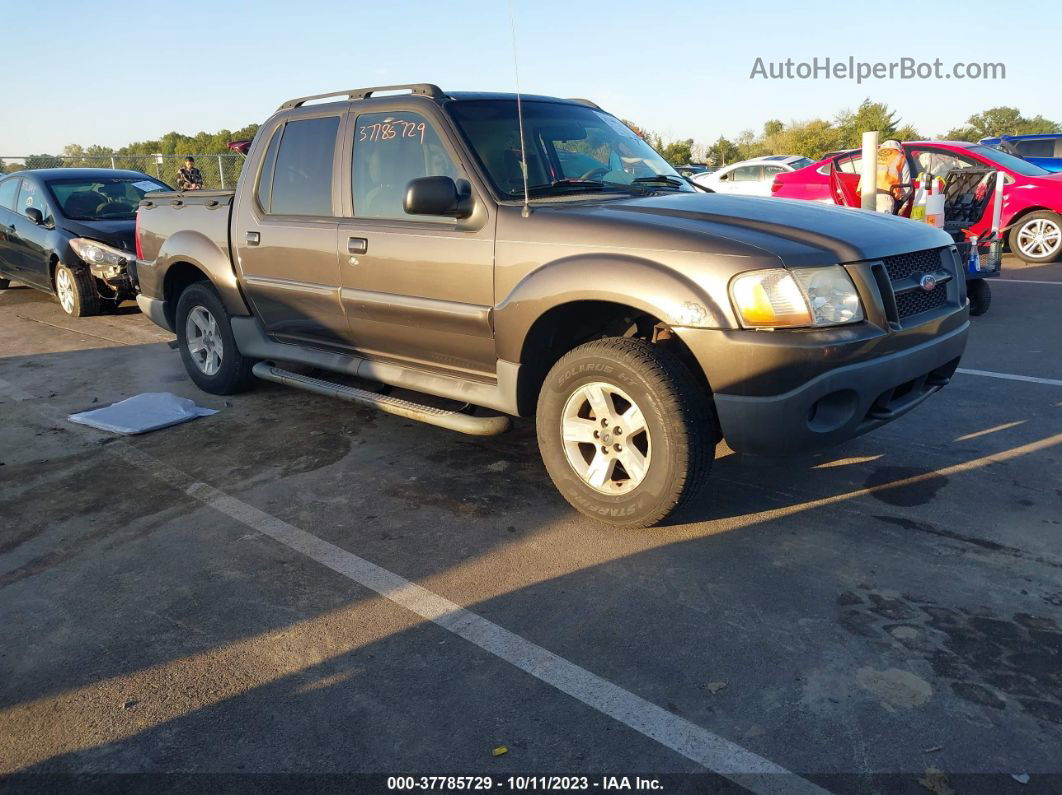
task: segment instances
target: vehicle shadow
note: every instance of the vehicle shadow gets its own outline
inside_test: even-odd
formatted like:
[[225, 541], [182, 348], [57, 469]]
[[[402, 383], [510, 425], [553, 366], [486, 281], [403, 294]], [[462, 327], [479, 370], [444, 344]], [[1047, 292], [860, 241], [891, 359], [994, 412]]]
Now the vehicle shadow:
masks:
[[[188, 498], [184, 488], [108, 454], [113, 438], [63, 426], [62, 416], [88, 402], [87, 379], [119, 361], [114, 379], [90, 387], [100, 405], [160, 386], [222, 410], [216, 416], [122, 442], [297, 527], [403, 575], [697, 723], [799, 760], [824, 751], [770, 744], [829, 735], [853, 709], [879, 708], [862, 688], [838, 694], [821, 683], [855, 665], [905, 665], [911, 654], [930, 665], [949, 649], [926, 604], [950, 612], [967, 632], [984, 593], [1017, 593], [1019, 576], [961, 552], [940, 554], [941, 535], [917, 527], [944, 484], [910, 477], [1043, 438], [1031, 421], [1002, 436], [990, 434], [955, 452], [945, 449], [958, 430], [980, 433], [992, 421], [939, 420], [946, 411], [912, 414], [904, 431], [865, 437], [830, 453], [780, 463], [721, 456], [709, 491], [679, 523], [647, 531], [615, 531], [579, 517], [556, 495], [538, 457], [530, 421], [503, 437], [467, 438], [272, 385], [225, 399], [200, 394], [188, 381], [176, 353], [152, 344], [0, 359], [0, 377], [31, 396], [4, 412], [33, 422], [3, 426], [0, 545], [1, 646], [22, 650], [1, 660], [0, 706], [10, 727], [46, 727], [58, 740], [21, 767], [38, 772], [73, 770], [334, 771], [438, 768], [440, 760], [479, 769], [486, 744], [519, 737], [498, 770], [555, 770], [558, 748], [580, 748], [572, 762], [630, 769], [688, 768], [688, 763], [633, 735], [610, 745], [607, 733], [571, 726], [571, 704], [515, 670], [478, 660], [435, 625], [396, 623], [393, 606], [373, 596], [352, 598], [351, 584]], [[1043, 702], [1006, 712], [1015, 743], [1061, 703], [1055, 683], [1028, 682], [1020, 670], [961, 658], [943, 688], [961, 684], [972, 696], [1013, 676], [1007, 699]], [[888, 732], [956, 732], [958, 747], [984, 747], [984, 720], [949, 729], [951, 701], [944, 698], [932, 714], [899, 712], [875, 727], [867, 745], [888, 745]], [[1001, 597], [988, 616], [1016, 639], [994, 640], [1004, 658], [1053, 626], [1021, 624], [1018, 609]], [[864, 510], [838, 511], [836, 497], [901, 480], [874, 517]], [[741, 705], [705, 696], [703, 682], [742, 675]], [[910, 622], [936, 640], [925, 648], [900, 644], [884, 620]], [[841, 745], [815, 769], [848, 769], [855, 748]], [[971, 518], [966, 534], [988, 533], [996, 515]], [[111, 727], [96, 736], [82, 731], [100, 713]], [[779, 670], [801, 672], [801, 682], [779, 684]], [[974, 544], [976, 555], [1014, 555]], [[903, 605], [873, 608], [903, 592]], [[546, 734], [564, 733], [564, 742], [542, 742]], [[1035, 684], [1043, 698], [1023, 694]]]

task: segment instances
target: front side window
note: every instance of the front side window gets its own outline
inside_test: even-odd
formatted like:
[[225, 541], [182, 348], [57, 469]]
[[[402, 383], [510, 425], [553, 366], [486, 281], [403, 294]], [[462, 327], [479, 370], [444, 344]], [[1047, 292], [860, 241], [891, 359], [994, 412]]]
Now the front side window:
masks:
[[582, 104], [538, 101], [523, 101], [523, 127], [525, 152], [521, 147], [521, 130], [515, 100], [463, 100], [449, 106], [450, 112], [497, 191], [506, 199], [519, 199], [523, 196], [525, 174], [532, 198], [607, 191], [640, 194], [658, 191], [694, 192], [693, 188], [647, 143], [618, 119], [604, 112]]
[[761, 166], [745, 166], [734, 169], [731, 176], [731, 181], [759, 181], [761, 177]]
[[1022, 157], [1054, 157], [1055, 142], [1049, 139], [1032, 139], [1013, 142], [1013, 146]]
[[284, 127], [272, 175], [272, 185], [267, 212], [278, 215], [315, 216], [333, 217], [334, 213], [332, 203], [333, 163], [336, 137], [340, 120], [338, 116], [289, 121]]
[[14, 209], [19, 187], [21, 180], [17, 178], [13, 178], [0, 183], [0, 208], [11, 210]]
[[21, 215], [27, 215], [27, 209], [34, 208], [40, 211], [46, 221], [50, 219], [51, 215], [43, 190], [37, 185], [29, 180], [23, 179], [16, 206], [16, 211]]
[[407, 185], [414, 179], [430, 176], [447, 176], [455, 180], [464, 178], [464, 174], [449, 155], [432, 123], [420, 114], [407, 111], [360, 114], [356, 119], [352, 168], [352, 180], [354, 215], [361, 218], [452, 221], [452, 219], [406, 214], [403, 206]]
[[64, 216], [73, 220], [95, 221], [102, 220], [133, 220], [139, 203], [147, 193], [154, 191], [168, 191], [169, 187], [149, 176], [136, 177], [60, 178], [48, 180], [48, 189]]
[[926, 173], [935, 177], [944, 177], [953, 170], [975, 167], [982, 165], [971, 159], [962, 157], [952, 153], [936, 150], [913, 150], [914, 157], [918, 173]]

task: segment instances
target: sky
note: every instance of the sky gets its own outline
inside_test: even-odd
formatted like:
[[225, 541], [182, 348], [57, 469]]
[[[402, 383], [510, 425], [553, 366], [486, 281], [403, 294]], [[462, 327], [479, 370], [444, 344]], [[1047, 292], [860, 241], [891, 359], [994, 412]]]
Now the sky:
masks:
[[[750, 128], [758, 132], [768, 118], [789, 121], [832, 116], [868, 98], [886, 103], [927, 136], [940, 135], [977, 112], [998, 105], [1017, 105], [1025, 115], [1062, 119], [1062, 101], [1055, 60], [1062, 30], [1056, 0], [1024, 0], [1019, 14], [995, 1], [913, 4], [760, 0], [753, 2], [598, 1], [513, 0], [521, 88], [526, 93], [583, 97], [666, 138], [692, 138], [703, 144]], [[0, 0], [0, 65], [8, 77], [0, 97], [0, 157], [59, 152], [67, 144], [119, 146], [175, 130], [186, 134], [237, 128], [266, 119], [283, 100], [297, 96], [371, 85], [432, 81], [447, 90], [514, 90], [513, 45], [507, 0], [396, 0], [373, 2], [203, 2], [161, 3], [61, 0], [49, 4], [46, 21], [40, 4]], [[864, 61], [943, 60], [945, 72], [956, 62], [1003, 62], [1006, 80], [905, 80], [749, 79], [757, 58], [766, 62], [851, 57]]]

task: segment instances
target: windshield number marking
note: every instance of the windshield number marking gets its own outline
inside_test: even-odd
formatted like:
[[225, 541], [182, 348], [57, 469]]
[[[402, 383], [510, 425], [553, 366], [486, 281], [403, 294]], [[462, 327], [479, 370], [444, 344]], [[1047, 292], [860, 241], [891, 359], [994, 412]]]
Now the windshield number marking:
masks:
[[419, 123], [411, 121], [398, 119], [388, 122], [380, 122], [369, 125], [363, 125], [359, 127], [359, 142], [375, 142], [392, 140], [398, 138], [419, 138], [420, 144], [424, 143], [426, 125], [423, 121]]

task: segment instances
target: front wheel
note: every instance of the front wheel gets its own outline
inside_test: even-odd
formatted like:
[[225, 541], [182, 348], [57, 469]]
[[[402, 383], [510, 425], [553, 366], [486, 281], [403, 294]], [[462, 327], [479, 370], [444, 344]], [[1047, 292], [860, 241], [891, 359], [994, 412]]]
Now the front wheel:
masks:
[[983, 279], [970, 280], [967, 284], [967, 290], [970, 303], [970, 316], [979, 316], [985, 314], [988, 310], [991, 303], [991, 292], [990, 287], [987, 281]]
[[682, 363], [670, 353], [639, 339], [607, 338], [582, 345], [562, 357], [548, 373], [538, 398], [537, 435], [543, 461], [557, 489], [580, 512], [612, 525], [634, 527], [655, 526], [697, 494], [708, 476], [714, 455], [715, 436], [711, 400]]
[[55, 294], [64, 312], [72, 317], [85, 317], [99, 314], [101, 301], [94, 279], [86, 268], [72, 268], [60, 262], [55, 268], [54, 277]]
[[1011, 251], [1019, 256], [1023, 261], [1033, 263], [1050, 263], [1056, 261], [1062, 251], [1062, 216], [1050, 211], [1036, 211], [1022, 218], [1010, 231], [1009, 243]]
[[246, 390], [253, 381], [252, 371], [253, 363], [238, 351], [230, 323], [231, 317], [213, 287], [207, 282], [195, 282], [181, 293], [176, 310], [176, 327], [178, 346], [186, 371], [199, 388], [211, 394], [226, 395]]

